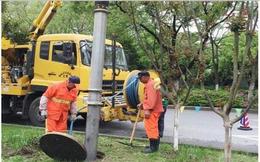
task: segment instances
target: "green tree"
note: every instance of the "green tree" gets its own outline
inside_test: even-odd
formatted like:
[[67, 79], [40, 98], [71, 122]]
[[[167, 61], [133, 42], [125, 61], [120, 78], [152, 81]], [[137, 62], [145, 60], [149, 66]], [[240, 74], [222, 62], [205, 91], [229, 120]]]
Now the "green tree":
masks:
[[[209, 2], [156, 2], [119, 2], [118, 5], [122, 12], [128, 15], [130, 21], [136, 34], [136, 37], [142, 49], [149, 59], [154, 68], [157, 70], [161, 78], [163, 87], [166, 89], [168, 97], [175, 107], [174, 140], [174, 151], [178, 150], [178, 111], [180, 107], [186, 103], [193, 85], [198, 81], [204, 79], [204, 66], [208, 61], [208, 56], [204, 54], [209, 39], [209, 35], [211, 31], [227, 20], [235, 8], [232, 2], [223, 2], [219, 3]], [[185, 89], [187, 89], [186, 97], [182, 100], [179, 95], [184, 92]], [[197, 32], [191, 32], [194, 23], [196, 24]], [[227, 12], [231, 10], [228, 14], [223, 16], [223, 12]], [[182, 85], [178, 83], [182, 81]]]
[[[94, 2], [63, 2], [61, 9], [58, 9], [56, 14], [50, 22], [46, 28], [44, 34], [69, 33], [92, 34], [93, 30], [93, 14]], [[21, 42], [26, 43], [29, 39], [28, 34], [33, 25], [33, 21], [37, 18], [44, 6], [45, 2], [14, 2], [12, 1], [5, 4], [6, 8], [2, 15], [2, 27], [3, 35], [11, 39], [15, 42]]]
[[[93, 31], [94, 15], [93, 11], [94, 9], [94, 2], [88, 1], [89, 2], [68, 1], [64, 1], [62, 5], [59, 9], [46, 28], [44, 34], [72, 33], [84, 34], [88, 35], [92, 35]], [[29, 31], [33, 25], [33, 21], [36, 19], [43, 8], [46, 2], [38, 1], [40, 2], [17, 2], [12, 1], [8, 2], [2, 2], [4, 8], [2, 11], [2, 35], [10, 39], [14, 42], [22, 44], [26, 43], [30, 40], [29, 37]], [[138, 48], [138, 44], [134, 40], [135, 38], [129, 29], [129, 23], [127, 18], [110, 2], [110, 14], [108, 15], [107, 34], [107, 38], [116, 38], [123, 46], [127, 55], [128, 55], [131, 62], [129, 62], [129, 70], [138, 69], [144, 69], [145, 65], [149, 64], [146, 58], [140, 59], [138, 58], [143, 57], [142, 51]]]
[[123, 45], [124, 49], [125, 52], [128, 57], [129, 70], [141, 69], [145, 69], [145, 65], [149, 64], [149, 62], [147, 58], [143, 57], [144, 56], [142, 51], [135, 40], [135, 36], [131, 33], [133, 32], [127, 16], [123, 14], [122, 13], [117, 7], [115, 2], [110, 2], [110, 12], [108, 16], [107, 29], [107, 38], [111, 39], [115, 39]]
[[4, 36], [19, 44], [21, 44], [25, 43], [29, 41], [28, 33], [29, 33], [30, 26], [28, 22], [30, 22], [27, 12], [30, 8], [28, 4], [30, 2], [22, 2], [18, 3], [12, 2], [4, 2], [5, 9], [3, 10], [2, 11], [2, 36]]
[[[149, 60], [154, 69], [156, 69], [160, 76], [163, 86], [167, 92], [167, 96], [174, 105], [175, 109], [174, 136], [174, 150], [178, 152], [178, 136], [179, 108], [186, 103], [193, 85], [198, 81], [197, 77], [195, 73], [197, 68], [201, 65], [198, 61], [198, 54], [193, 51], [198, 51], [196, 42], [199, 38], [192, 34], [188, 35], [179, 32], [183, 29], [184, 31], [192, 17], [188, 14], [179, 14], [184, 12], [182, 2], [118, 2], [117, 6], [124, 14], [128, 16], [132, 28], [135, 32], [136, 39], [138, 40], [139, 46], [143, 51], [143, 52]], [[180, 99], [180, 94], [184, 92], [184, 89], [188, 89], [184, 100]], [[149, 65], [146, 69], [152, 68]], [[178, 83], [182, 81], [182, 85]]]
[[89, 1], [85, 2], [71, 1], [64, 1], [62, 6], [61, 9], [59, 9], [57, 13], [46, 29], [45, 33], [47, 34], [62, 33], [76, 33], [81, 34], [92, 35], [93, 31], [94, 15], [93, 11], [94, 9], [94, 2]]
[[[234, 34], [230, 32], [222, 36], [221, 41], [217, 39], [216, 42], [219, 42], [218, 53], [219, 64], [218, 68], [220, 80], [220, 84], [221, 82], [224, 86], [226, 82], [232, 80], [232, 73], [233, 72], [228, 69], [232, 69], [233, 57], [232, 59], [233, 55], [234, 47], [232, 42], [234, 42]], [[256, 32], [252, 37], [252, 41], [250, 49], [251, 49], [251, 58], [252, 60], [249, 59], [249, 57], [246, 58], [245, 70], [245, 74], [243, 78], [244, 79], [246, 79], [248, 83], [249, 83], [251, 79], [252, 69], [251, 63], [250, 61], [256, 61], [257, 56], [258, 44], [257, 35], [259, 34]], [[239, 53], [238, 60], [241, 65], [243, 58], [243, 52], [245, 49], [246, 36], [244, 32], [240, 34], [239, 49]], [[211, 60], [210, 65], [212, 67], [214, 66]], [[254, 74], [258, 74], [255, 71]]]

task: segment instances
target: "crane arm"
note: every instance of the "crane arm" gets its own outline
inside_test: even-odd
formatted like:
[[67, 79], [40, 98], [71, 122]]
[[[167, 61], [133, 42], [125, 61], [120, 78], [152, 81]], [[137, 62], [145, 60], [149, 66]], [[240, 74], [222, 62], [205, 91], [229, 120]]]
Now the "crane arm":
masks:
[[58, 8], [62, 5], [62, 1], [47, 1], [44, 7], [37, 18], [34, 20], [32, 29], [30, 31], [30, 38], [31, 40], [35, 40], [44, 33], [44, 31], [46, 27], [49, 23], [55, 14]]

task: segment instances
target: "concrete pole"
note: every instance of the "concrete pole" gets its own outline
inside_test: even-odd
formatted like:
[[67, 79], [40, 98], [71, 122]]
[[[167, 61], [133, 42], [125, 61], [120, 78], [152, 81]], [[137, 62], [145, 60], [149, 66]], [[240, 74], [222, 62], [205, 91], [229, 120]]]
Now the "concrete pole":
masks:
[[89, 89], [88, 108], [86, 125], [85, 138], [85, 147], [87, 150], [87, 157], [86, 161], [95, 161], [97, 154], [98, 136], [99, 128], [100, 112], [100, 108], [103, 104], [102, 103], [102, 89], [103, 71], [104, 59], [105, 45], [106, 29], [107, 19], [108, 7], [109, 1], [95, 1], [94, 20], [94, 26], [92, 54], [91, 63], [90, 85]]

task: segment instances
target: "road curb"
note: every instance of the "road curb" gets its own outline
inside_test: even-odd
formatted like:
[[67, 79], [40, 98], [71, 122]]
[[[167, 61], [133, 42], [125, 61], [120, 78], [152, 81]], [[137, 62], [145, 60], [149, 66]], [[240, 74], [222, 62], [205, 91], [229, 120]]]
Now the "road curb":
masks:
[[[212, 111], [210, 107], [200, 107], [200, 111]], [[195, 110], [195, 107], [197, 106], [185, 106], [185, 110]], [[251, 109], [247, 112], [249, 113], [258, 114], [258, 110]], [[168, 107], [166, 108], [171, 109], [175, 109], [173, 105], [168, 105]], [[231, 112], [232, 110], [232, 112], [236, 112], [236, 109], [238, 108], [232, 108]]]

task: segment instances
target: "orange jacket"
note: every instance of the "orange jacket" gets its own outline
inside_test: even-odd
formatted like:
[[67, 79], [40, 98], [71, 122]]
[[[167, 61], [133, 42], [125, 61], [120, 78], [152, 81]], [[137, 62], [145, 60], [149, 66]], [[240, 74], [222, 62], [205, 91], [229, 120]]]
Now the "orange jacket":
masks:
[[74, 88], [69, 91], [67, 87], [67, 81], [65, 81], [49, 86], [45, 93], [43, 95], [47, 97], [48, 99], [47, 108], [48, 118], [52, 119], [53, 120], [60, 120], [61, 115], [63, 118], [63, 120], [67, 119], [68, 113], [68, 112], [70, 109], [71, 102], [73, 102], [77, 100], [77, 90], [78, 89]]
[[160, 89], [157, 89], [156, 86], [156, 82], [154, 80], [150, 79], [145, 85], [144, 92], [144, 96], [143, 107], [144, 111], [148, 109], [152, 109], [153, 112], [162, 112], [164, 111], [162, 103], [162, 95]]

